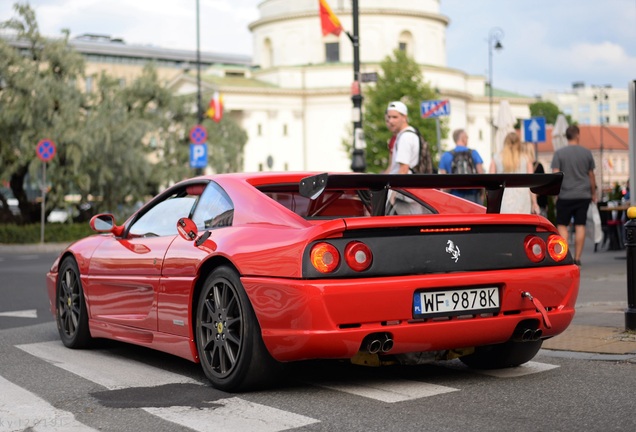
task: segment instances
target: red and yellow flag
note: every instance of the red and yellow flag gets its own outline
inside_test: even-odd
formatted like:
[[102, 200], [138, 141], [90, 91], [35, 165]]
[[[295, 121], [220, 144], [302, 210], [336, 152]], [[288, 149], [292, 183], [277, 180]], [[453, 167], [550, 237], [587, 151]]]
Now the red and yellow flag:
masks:
[[322, 33], [324, 37], [328, 34], [333, 34], [339, 36], [343, 28], [338, 18], [333, 12], [328, 4], [326, 0], [319, 0], [320, 15], [321, 21]]
[[206, 115], [214, 121], [218, 123], [222, 119], [223, 113], [223, 99], [219, 92], [215, 90], [213, 97], [210, 102], [208, 110], [206, 111]]

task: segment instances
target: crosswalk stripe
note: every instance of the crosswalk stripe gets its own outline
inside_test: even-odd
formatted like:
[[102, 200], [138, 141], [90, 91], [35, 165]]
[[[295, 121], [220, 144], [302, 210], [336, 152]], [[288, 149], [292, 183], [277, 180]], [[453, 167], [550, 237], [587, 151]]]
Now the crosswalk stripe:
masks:
[[244, 400], [234, 397], [215, 401], [214, 405], [221, 405], [214, 408], [200, 408], [179, 406], [163, 408], [143, 408], [144, 410], [165, 420], [173, 422], [200, 432], [215, 432], [219, 431], [230, 432], [256, 431], [263, 432], [277, 432], [301, 427], [319, 422], [319, 420]]
[[74, 374], [103, 386], [111, 390], [134, 387], [150, 387], [178, 383], [192, 383], [199, 384], [199, 382], [187, 377], [132, 360], [119, 357], [103, 350], [72, 350], [65, 347], [58, 341], [45, 342], [23, 345], [18, 345], [17, 347], [30, 354]]
[[62, 432], [70, 431], [75, 432], [97, 431], [77, 421], [71, 412], [58, 409], [34, 394], [18, 386], [0, 376], [0, 420], [0, 432], [19, 431], [25, 430], [33, 431]]
[[523, 376], [547, 371], [553, 369], [560, 367], [555, 365], [531, 361], [516, 367], [503, 369], [487, 370], [483, 370], [477, 371], [481, 374], [499, 378], [514, 378]]
[[388, 380], [374, 380], [368, 379], [363, 382], [340, 383], [315, 383], [315, 385], [384, 402], [392, 403], [432, 396], [458, 391], [460, 389], [421, 382], [404, 380], [395, 378]]
[[32, 309], [28, 310], [14, 311], [0, 312], [0, 317], [8, 317], [29, 318], [37, 318], [37, 310], [35, 309]]

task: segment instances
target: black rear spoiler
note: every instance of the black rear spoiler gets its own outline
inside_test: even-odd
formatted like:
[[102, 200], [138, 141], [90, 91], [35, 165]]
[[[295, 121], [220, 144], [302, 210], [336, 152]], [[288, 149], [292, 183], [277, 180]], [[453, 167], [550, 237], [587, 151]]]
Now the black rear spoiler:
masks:
[[373, 205], [373, 215], [384, 215], [384, 208], [389, 188], [401, 188], [470, 189], [481, 188], [485, 189], [487, 198], [487, 213], [499, 213], [504, 189], [508, 187], [529, 187], [533, 193], [541, 195], [558, 195], [563, 178], [563, 172], [548, 174], [400, 174], [334, 174], [322, 173], [302, 179], [299, 185], [299, 192], [302, 196], [312, 199], [316, 199], [327, 189], [349, 189], [354, 190], [361, 189], [371, 191], [371, 198]]

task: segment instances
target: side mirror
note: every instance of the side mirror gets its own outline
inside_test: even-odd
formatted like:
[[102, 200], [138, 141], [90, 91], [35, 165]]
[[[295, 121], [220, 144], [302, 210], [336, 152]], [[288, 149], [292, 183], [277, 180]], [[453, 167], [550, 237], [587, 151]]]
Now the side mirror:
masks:
[[196, 225], [192, 219], [186, 218], [180, 218], [177, 223], [177, 229], [180, 236], [187, 241], [193, 241], [197, 238], [198, 230]]
[[198, 230], [195, 222], [188, 218], [180, 218], [177, 223], [177, 229], [180, 236], [187, 241], [194, 241], [196, 246], [204, 249], [210, 252], [216, 250], [216, 245], [212, 240], [208, 240], [211, 234], [211, 231], [206, 231], [200, 236], [198, 236]]
[[90, 225], [93, 230], [100, 233], [113, 232], [113, 228], [115, 227], [115, 220], [113, 214], [99, 214], [92, 217], [90, 221]]

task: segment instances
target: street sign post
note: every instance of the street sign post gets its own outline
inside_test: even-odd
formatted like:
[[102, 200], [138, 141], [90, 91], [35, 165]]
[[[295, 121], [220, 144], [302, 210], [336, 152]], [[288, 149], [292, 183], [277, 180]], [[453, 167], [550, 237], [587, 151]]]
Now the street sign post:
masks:
[[204, 144], [207, 139], [207, 130], [201, 125], [196, 125], [191, 128], [189, 135], [192, 144]]
[[41, 161], [46, 162], [50, 162], [53, 158], [56, 152], [56, 148], [55, 143], [51, 140], [47, 139], [43, 139], [38, 142], [36, 149], [37, 156]]
[[439, 156], [441, 153], [441, 135], [440, 122], [439, 118], [443, 116], [450, 116], [450, 104], [449, 100], [430, 100], [428, 101], [422, 101], [420, 106], [421, 116], [423, 118], [434, 118], [436, 121], [437, 150]]
[[207, 164], [207, 144], [190, 144], [190, 167], [192, 168], [199, 169], [206, 168]]
[[41, 207], [41, 243], [44, 243], [45, 220], [46, 196], [46, 164], [52, 160], [56, 153], [56, 147], [54, 142], [49, 139], [42, 139], [37, 143], [36, 150], [36, 155], [42, 162], [42, 179], [41, 192], [42, 196]]
[[422, 118], [435, 118], [450, 115], [450, 104], [449, 100], [431, 100], [427, 101], [422, 101], [420, 108]]
[[544, 117], [534, 117], [530, 119], [524, 119], [524, 141], [528, 142], [537, 143], [546, 141], [546, 123]]

